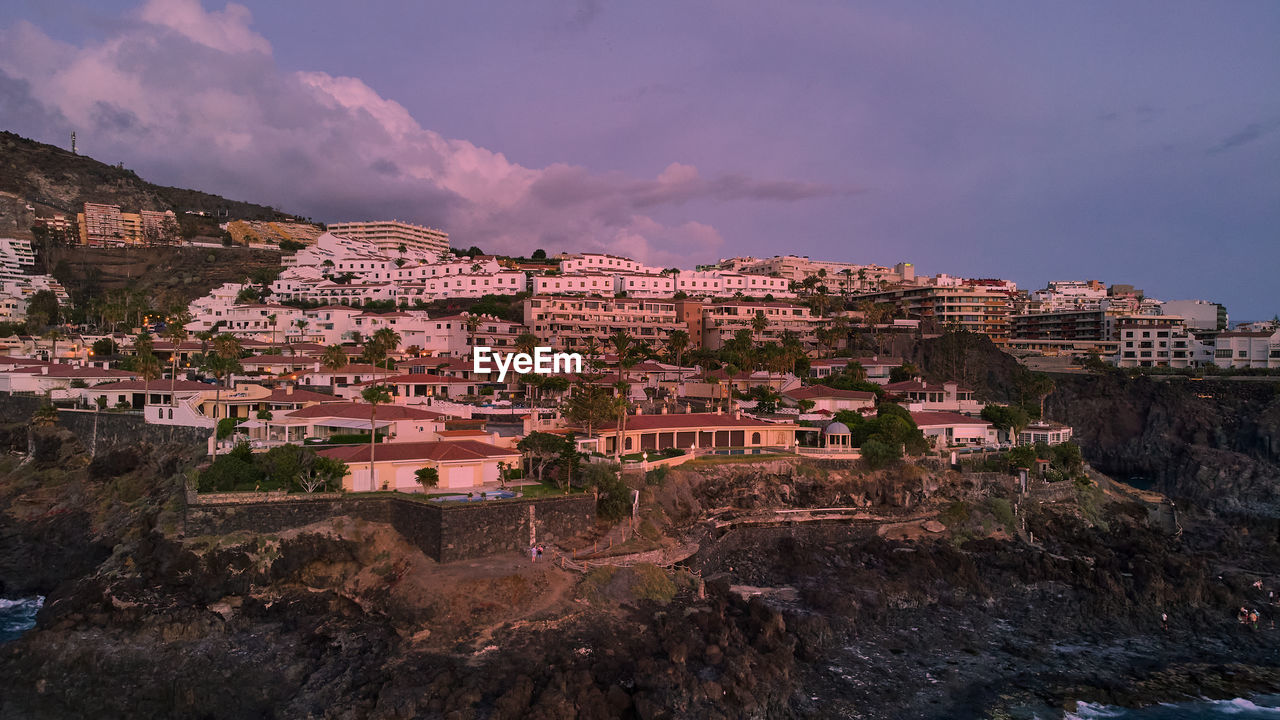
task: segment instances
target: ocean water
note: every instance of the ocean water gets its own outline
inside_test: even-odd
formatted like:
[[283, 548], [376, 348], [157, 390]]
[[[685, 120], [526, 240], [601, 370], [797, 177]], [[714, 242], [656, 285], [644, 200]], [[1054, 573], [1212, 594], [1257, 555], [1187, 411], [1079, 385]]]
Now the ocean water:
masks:
[[15, 599], [0, 598], [0, 643], [7, 642], [20, 636], [35, 625], [35, 618], [44, 601], [44, 597], [38, 596], [33, 598]]
[[1085, 703], [1080, 703], [1075, 713], [1068, 713], [1065, 720], [1087, 720], [1104, 719], [1127, 720], [1204, 720], [1228, 718], [1239, 720], [1280, 719], [1280, 695], [1270, 695], [1241, 699], [1161, 704], [1138, 709], [1130, 709]]

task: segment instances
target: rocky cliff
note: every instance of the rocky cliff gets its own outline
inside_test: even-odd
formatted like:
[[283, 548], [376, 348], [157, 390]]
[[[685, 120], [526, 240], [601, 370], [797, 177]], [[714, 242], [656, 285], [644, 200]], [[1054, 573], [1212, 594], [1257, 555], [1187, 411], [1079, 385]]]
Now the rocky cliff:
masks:
[[1046, 402], [1047, 417], [1071, 424], [1086, 458], [1098, 469], [1120, 479], [1148, 485], [1170, 496], [1221, 512], [1280, 517], [1280, 383], [1264, 380], [1212, 380], [1129, 378], [1119, 375], [1055, 375], [1055, 389]]

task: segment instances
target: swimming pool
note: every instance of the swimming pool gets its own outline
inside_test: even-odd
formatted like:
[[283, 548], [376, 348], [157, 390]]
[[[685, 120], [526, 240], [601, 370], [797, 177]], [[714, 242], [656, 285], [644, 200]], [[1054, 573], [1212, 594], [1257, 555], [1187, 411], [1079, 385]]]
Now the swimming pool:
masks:
[[507, 499], [517, 497], [517, 493], [510, 491], [500, 490], [488, 492], [483, 496], [479, 493], [469, 496], [464, 494], [460, 495], [453, 495], [430, 498], [434, 502], [479, 502], [485, 500]]

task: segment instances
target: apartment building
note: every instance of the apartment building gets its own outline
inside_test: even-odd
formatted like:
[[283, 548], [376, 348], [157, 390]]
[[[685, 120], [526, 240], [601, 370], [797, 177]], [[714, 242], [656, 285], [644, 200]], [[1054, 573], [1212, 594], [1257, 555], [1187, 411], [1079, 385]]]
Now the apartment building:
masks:
[[877, 289], [888, 284], [915, 283], [916, 279], [914, 266], [910, 263], [899, 263], [892, 268], [880, 265], [811, 260], [807, 257], [787, 255], [763, 259], [750, 257], [726, 259], [720, 262], [720, 268], [751, 274], [776, 276], [787, 282], [801, 283], [809, 276], [819, 277], [827, 287], [836, 292], [855, 292]]
[[44, 290], [49, 290], [55, 293], [61, 303], [69, 303], [69, 297], [65, 290], [55, 279], [48, 275], [30, 275], [26, 273], [35, 266], [35, 253], [30, 240], [11, 238], [0, 238], [0, 321], [16, 322], [25, 319], [28, 302], [35, 293]]
[[1096, 280], [1085, 281], [1049, 281], [1046, 288], [1030, 293], [1030, 299], [1040, 311], [1049, 312], [1064, 310], [1091, 309], [1099, 308], [1106, 301], [1108, 294], [1106, 284]]
[[1161, 302], [1160, 309], [1161, 314], [1181, 317], [1185, 319], [1188, 329], [1195, 331], [1217, 331], [1226, 330], [1229, 325], [1229, 318], [1225, 307], [1221, 304], [1200, 300], [1177, 300]]
[[931, 286], [907, 287], [861, 295], [858, 299], [896, 305], [907, 318], [920, 321], [923, 328], [931, 325], [938, 330], [955, 329], [985, 334], [998, 344], [1007, 342], [1009, 335], [1009, 321], [1012, 303], [1010, 290], [986, 285], [967, 284], [947, 287]]
[[1065, 309], [1053, 311], [1014, 315], [1009, 318], [1010, 338], [1018, 340], [1046, 340], [1097, 341], [1112, 340], [1115, 330], [1115, 319], [1102, 309]]
[[[807, 350], [817, 349], [816, 329], [824, 321], [812, 315], [809, 307], [782, 303], [744, 301], [740, 302], [709, 303], [702, 306], [702, 347], [711, 350], [719, 350], [741, 330], [749, 330], [757, 343], [780, 342], [787, 333], [794, 333]], [[756, 331], [753, 324], [758, 315], [763, 315], [767, 323], [763, 330]]]
[[442, 298], [475, 297], [519, 294], [527, 289], [527, 275], [521, 271], [506, 269], [493, 257], [441, 260], [439, 256], [425, 253], [420, 248], [388, 254], [367, 239], [352, 239], [326, 232], [318, 238], [315, 245], [296, 253], [272, 285], [272, 291], [278, 299], [354, 305], [360, 305], [369, 300], [392, 301], [403, 307]]
[[1280, 368], [1280, 330], [1266, 330], [1244, 331], [1237, 330], [1220, 333], [1216, 336], [1213, 361], [1216, 366], [1223, 368], [1258, 369]]
[[536, 276], [532, 278], [532, 291], [534, 295], [590, 295], [611, 296], [616, 293], [614, 275], [601, 272], [580, 272], [572, 274], [545, 276]]
[[739, 294], [750, 297], [761, 297], [788, 298], [795, 297], [795, 293], [789, 290], [790, 281], [785, 278], [761, 274], [750, 274], [711, 269], [713, 270], [682, 270], [675, 277], [675, 289], [685, 293], [691, 297], [729, 297]]
[[35, 264], [35, 253], [30, 240], [11, 238], [0, 238], [0, 281], [14, 281], [24, 277], [27, 270], [33, 268]]
[[627, 258], [613, 255], [592, 253], [581, 253], [564, 256], [560, 263], [561, 274], [622, 273], [649, 274], [659, 274], [663, 272], [663, 268], [645, 265], [637, 261]]
[[172, 211], [153, 211], [143, 210], [138, 213], [122, 212], [120, 206], [85, 202], [83, 211], [76, 216], [81, 244], [102, 245], [152, 244], [176, 241], [176, 217]]
[[629, 297], [652, 298], [672, 298], [676, 290], [676, 279], [670, 274], [621, 273], [614, 275], [616, 293], [624, 293]]
[[1183, 368], [1193, 367], [1212, 360], [1213, 355], [1206, 346], [1187, 330], [1184, 319], [1171, 316], [1134, 316], [1124, 318], [1117, 323], [1119, 354], [1115, 363], [1121, 367], [1160, 367]]
[[448, 233], [442, 230], [394, 220], [392, 221], [378, 221], [333, 223], [328, 226], [329, 233], [357, 240], [361, 240], [371, 243], [384, 253], [394, 256], [399, 255], [399, 247], [437, 257], [449, 251], [450, 245]]
[[590, 337], [603, 345], [615, 332], [624, 331], [636, 339], [656, 343], [663, 342], [670, 332], [677, 329], [686, 330], [686, 326], [678, 320], [675, 302], [636, 298], [589, 298], [548, 295], [535, 295], [523, 302], [523, 323], [543, 344], [561, 349], [582, 349]]

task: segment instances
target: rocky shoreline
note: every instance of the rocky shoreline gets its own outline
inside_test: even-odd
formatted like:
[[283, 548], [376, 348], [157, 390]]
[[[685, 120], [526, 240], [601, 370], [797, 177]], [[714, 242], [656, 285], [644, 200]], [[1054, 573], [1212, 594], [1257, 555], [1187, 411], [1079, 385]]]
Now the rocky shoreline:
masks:
[[1142, 504], [1118, 495], [1085, 513], [1075, 500], [1023, 508], [1017, 533], [976, 510], [965, 531], [952, 519], [945, 532], [892, 540], [874, 523], [826, 522], [708, 532], [700, 522], [710, 508], [849, 502], [892, 518], [976, 501], [973, 487], [949, 475], [800, 472], [784, 477], [755, 475], [748, 467], [673, 474], [667, 486], [647, 489], [649, 520], [665, 535], [701, 538], [702, 547], [679, 571], [639, 568], [580, 575], [518, 556], [440, 566], [411, 551], [387, 528], [357, 521], [272, 537], [181, 538], [180, 531], [181, 450], [145, 447], [118, 472], [80, 462], [73, 441], [60, 434], [24, 466], [6, 466], [0, 491], [0, 581], [5, 589], [47, 594], [35, 631], [0, 647], [0, 717], [29, 718], [80, 716], [345, 718], [688, 717], [1020, 718], [1060, 716], [1075, 700], [1129, 706], [1202, 697], [1227, 698], [1280, 690], [1280, 632], [1269, 628], [1270, 611], [1257, 633], [1236, 623], [1233, 609], [1266, 601], [1252, 584], [1280, 585], [1277, 525], [1185, 509], [1176, 533]]

